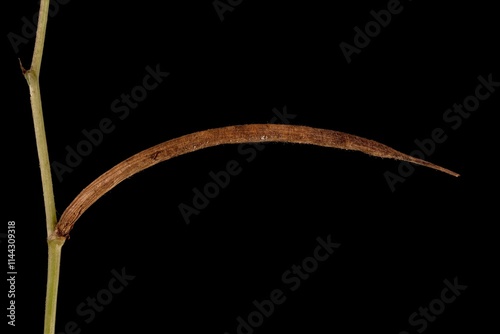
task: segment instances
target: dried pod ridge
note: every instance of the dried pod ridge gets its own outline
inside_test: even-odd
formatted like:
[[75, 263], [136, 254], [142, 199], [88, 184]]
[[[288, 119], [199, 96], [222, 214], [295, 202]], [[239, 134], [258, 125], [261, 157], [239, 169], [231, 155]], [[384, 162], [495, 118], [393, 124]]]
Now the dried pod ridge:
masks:
[[424, 160], [407, 155], [378, 142], [354, 135], [332, 130], [315, 128], [305, 126], [274, 124], [247, 124], [210, 129], [193, 133], [169, 140], [142, 151], [121, 162], [103, 174], [86, 187], [70, 204], [63, 213], [51, 238], [67, 238], [75, 223], [84, 212], [97, 200], [124, 180], [149, 167], [178, 156], [206, 148], [226, 144], [255, 143], [262, 142], [291, 143], [304, 144], [349, 150], [358, 151], [377, 157], [394, 159], [409, 162], [431, 168], [458, 177], [457, 173]]

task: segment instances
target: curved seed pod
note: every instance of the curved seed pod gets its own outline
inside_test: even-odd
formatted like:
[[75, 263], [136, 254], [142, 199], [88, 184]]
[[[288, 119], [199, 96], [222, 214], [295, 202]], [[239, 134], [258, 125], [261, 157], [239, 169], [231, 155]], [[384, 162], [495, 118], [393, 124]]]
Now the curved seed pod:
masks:
[[324, 129], [313, 128], [305, 126], [273, 124], [251, 124], [247, 125], [230, 126], [206, 130], [182, 136], [162, 143], [140, 152], [121, 162], [100, 176], [82, 191], [70, 204], [63, 213], [51, 238], [67, 238], [76, 221], [93, 203], [124, 180], [149, 167], [178, 156], [206, 148], [224, 144], [231, 144], [265, 142], [276, 142], [306, 144], [334, 148], [358, 151], [377, 157], [388, 158], [409, 162], [431, 168], [457, 177], [459, 174], [426, 161], [404, 154], [378, 142], [342, 132]]

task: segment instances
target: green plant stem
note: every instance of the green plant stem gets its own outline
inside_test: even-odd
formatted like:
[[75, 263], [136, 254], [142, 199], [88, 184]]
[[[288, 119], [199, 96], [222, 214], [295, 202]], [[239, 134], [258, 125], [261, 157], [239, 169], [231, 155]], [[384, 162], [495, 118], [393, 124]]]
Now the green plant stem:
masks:
[[47, 279], [46, 300], [45, 311], [44, 330], [44, 334], [54, 334], [55, 332], [58, 287], [60, 271], [61, 253], [62, 247], [66, 239], [54, 239], [48, 241], [48, 268]]
[[37, 148], [41, 175], [45, 212], [47, 236], [50, 236], [54, 230], [57, 220], [52, 180], [50, 163], [46, 138], [43, 115], [39, 81], [38, 77], [32, 69], [25, 72], [26, 79], [28, 82], [31, 99], [31, 103]]
[[39, 76], [40, 71], [45, 39], [49, 8], [50, 0], [40, 0], [40, 7], [37, 28], [34, 50], [31, 65], [31, 70], [35, 72]]
[[40, 4], [40, 9], [34, 51], [30, 69], [26, 70], [21, 66], [24, 75], [29, 85], [31, 105], [33, 118], [36, 142], [40, 167], [44, 201], [46, 219], [47, 235], [51, 235], [57, 222], [56, 212], [49, 158], [43, 115], [40, 88], [39, 81], [41, 64], [43, 53], [48, 15], [50, 0], [42, 0]]
[[29, 70], [25, 70], [21, 63], [21, 68], [29, 86], [30, 96], [37, 150], [40, 168], [44, 202], [48, 243], [48, 266], [44, 330], [44, 334], [55, 334], [55, 328], [58, 290], [61, 255], [61, 250], [65, 240], [64, 238], [49, 238], [53, 233], [57, 220], [49, 156], [44, 123], [39, 80], [48, 18], [50, 0], [41, 0], [39, 13], [37, 30], [33, 55], [31, 65]]

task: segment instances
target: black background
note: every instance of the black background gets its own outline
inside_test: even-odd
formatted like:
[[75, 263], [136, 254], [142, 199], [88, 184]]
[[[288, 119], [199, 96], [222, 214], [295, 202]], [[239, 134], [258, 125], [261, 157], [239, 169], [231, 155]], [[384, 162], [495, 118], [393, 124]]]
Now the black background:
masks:
[[[204, 150], [168, 161], [134, 176], [103, 197], [81, 217], [63, 249], [57, 328], [62, 333], [67, 322], [76, 321], [82, 333], [125, 332], [140, 325], [141, 332], [236, 333], [237, 316], [245, 317], [255, 309], [251, 301], [268, 299], [271, 290], [282, 289], [288, 298], [254, 333], [302, 331], [310, 333], [415, 332], [407, 317], [440, 296], [446, 278], [469, 287], [426, 328], [425, 333], [485, 332], [497, 315], [493, 266], [497, 266], [496, 243], [492, 230], [496, 221], [496, 162], [493, 158], [499, 88], [455, 132], [442, 120], [445, 111], [474, 93], [480, 75], [500, 81], [498, 62], [498, 18], [489, 2], [449, 2], [438, 6], [432, 1], [402, 1], [403, 10], [348, 64], [338, 45], [342, 42], [353, 43], [355, 25], [362, 28], [372, 18], [369, 11], [386, 9], [388, 1], [335, 1], [329, 9], [323, 2], [244, 1], [220, 21], [211, 1], [139, 2], [109, 1], [105, 3], [74, 1], [64, 4], [49, 22], [41, 75], [42, 96], [50, 160], [64, 162], [67, 144], [74, 148], [84, 138], [81, 131], [96, 128], [102, 118], [111, 118], [117, 127], [60, 183], [54, 175], [54, 188], [59, 216], [80, 190], [112, 166], [143, 149], [186, 133], [227, 125], [270, 122], [274, 108], [296, 115], [292, 123], [342, 131], [373, 139], [407, 153], [416, 149], [415, 139], [427, 139], [434, 128], [444, 128], [449, 138], [427, 159], [463, 174], [459, 179], [421, 167], [392, 192], [383, 176], [387, 170], [397, 174], [399, 163], [351, 152], [296, 145], [270, 144], [249, 164], [233, 145]], [[7, 37], [8, 32], [21, 33], [22, 16], [31, 17], [39, 8], [35, 0], [5, 3], [2, 51], [3, 199], [1, 232], [6, 231], [8, 220], [17, 221], [17, 325], [13, 333], [42, 332], [46, 273], [46, 251], [43, 201], [27, 86], [18, 68], [18, 56], [28, 68], [34, 40], [15, 53]], [[178, 209], [180, 203], [191, 204], [194, 187], [201, 189], [210, 180], [209, 172], [223, 170], [230, 159], [241, 162], [242, 172], [187, 225]], [[342, 246], [292, 293], [281, 279], [282, 273], [312, 254], [318, 237], [330, 236]], [[110, 108], [111, 102], [141, 83], [148, 66], [157, 66], [171, 75], [122, 121]], [[76, 310], [78, 305], [108, 286], [114, 269], [136, 276], [88, 325]], [[6, 262], [5, 240], [2, 246]]]

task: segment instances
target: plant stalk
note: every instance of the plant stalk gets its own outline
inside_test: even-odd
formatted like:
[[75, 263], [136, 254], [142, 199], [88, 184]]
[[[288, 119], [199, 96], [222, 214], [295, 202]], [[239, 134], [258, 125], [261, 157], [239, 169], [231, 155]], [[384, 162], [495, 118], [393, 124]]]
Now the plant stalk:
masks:
[[62, 245], [63, 246], [66, 238], [49, 238], [52, 234], [55, 228], [57, 222], [57, 218], [53, 188], [50, 163], [44, 123], [39, 80], [47, 25], [50, 0], [41, 0], [38, 21], [35, 43], [30, 69], [26, 71], [21, 63], [21, 70], [29, 86], [31, 106], [32, 110], [36, 142], [40, 168], [44, 202], [47, 234], [48, 246], [48, 265], [45, 316], [44, 329], [44, 334], [55, 334], [55, 328], [58, 290]]
[[57, 221], [57, 217], [55, 204], [50, 163], [43, 116], [42, 105], [38, 75], [32, 70], [27, 70], [24, 74], [29, 86], [35, 134], [41, 177], [43, 193], [45, 212], [47, 236], [50, 236], [54, 230]]
[[48, 267], [47, 280], [46, 299], [44, 325], [44, 334], [54, 334], [55, 332], [56, 318], [57, 302], [59, 278], [60, 273], [61, 253], [62, 247], [66, 239], [54, 239], [48, 241]]
[[39, 76], [40, 71], [45, 39], [48, 17], [50, 0], [40, 0], [40, 7], [38, 19], [37, 29], [34, 50], [31, 65], [31, 69]]

